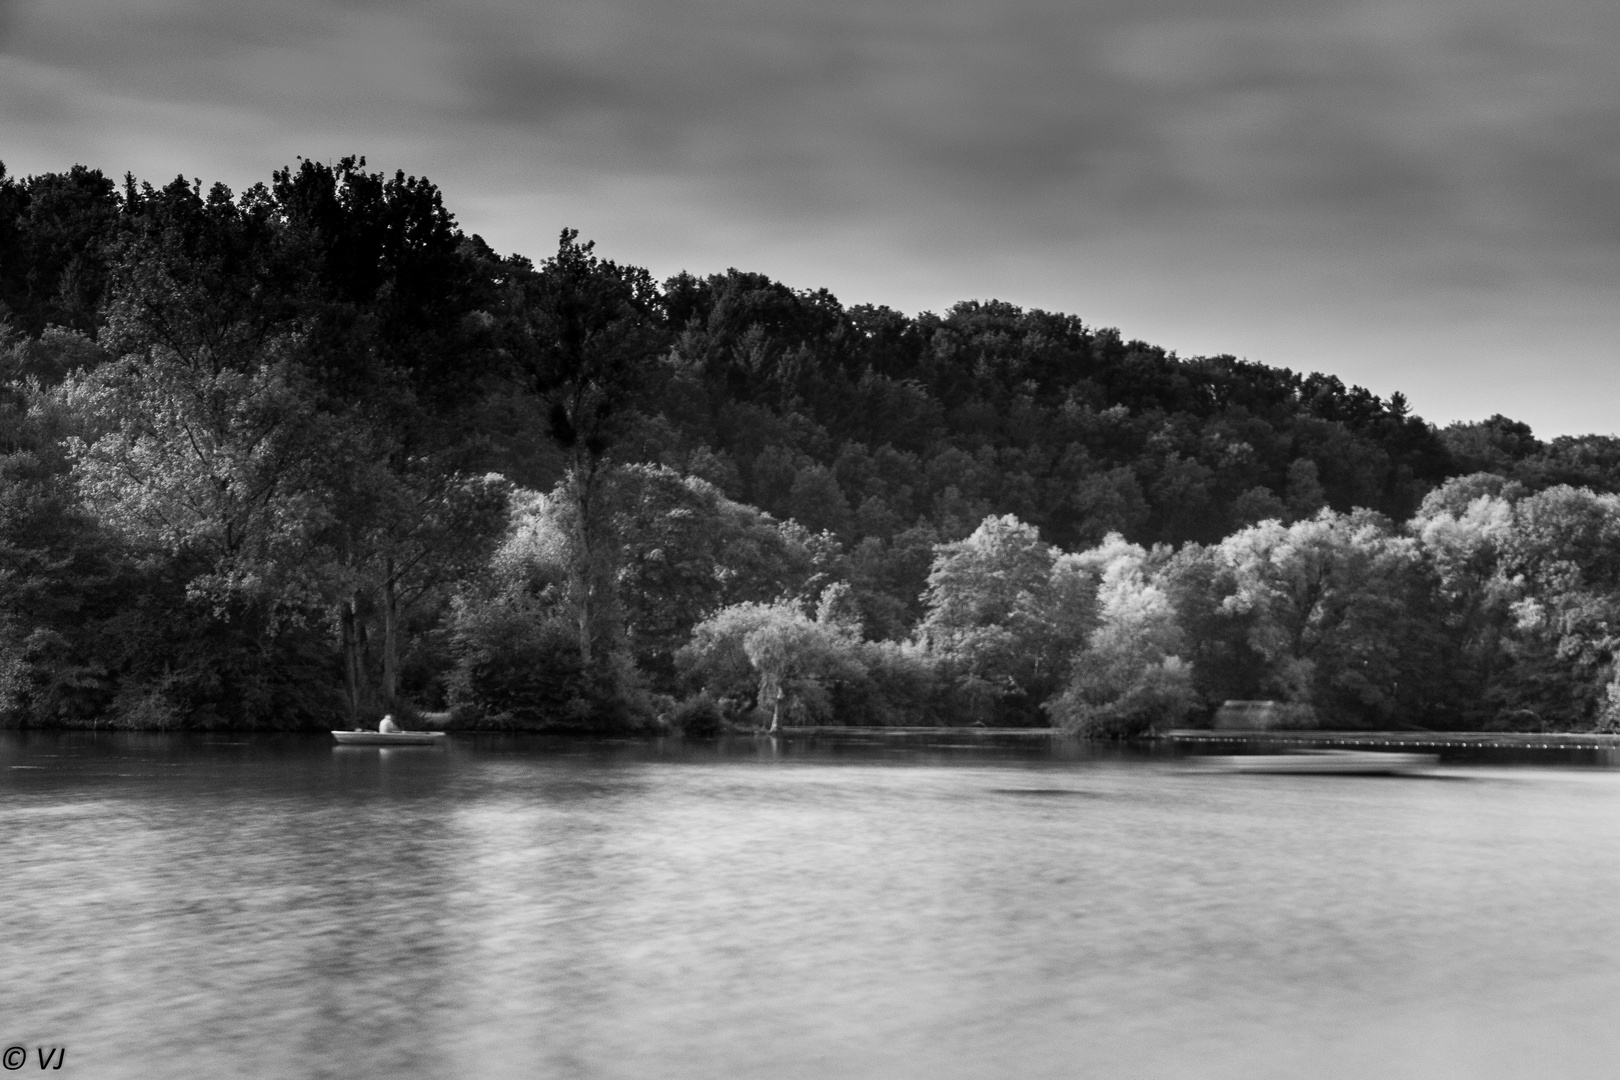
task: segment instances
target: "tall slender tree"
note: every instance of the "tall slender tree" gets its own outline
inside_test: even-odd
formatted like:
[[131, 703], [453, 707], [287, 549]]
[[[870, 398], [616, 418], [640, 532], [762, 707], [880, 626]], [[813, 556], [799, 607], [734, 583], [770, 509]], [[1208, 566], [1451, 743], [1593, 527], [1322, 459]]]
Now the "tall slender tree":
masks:
[[667, 342], [659, 290], [647, 271], [597, 258], [592, 242], [579, 242], [577, 230], [563, 230], [556, 254], [535, 271], [518, 271], [508, 296], [514, 312], [506, 340], [513, 373], [542, 405], [550, 438], [566, 457], [565, 495], [571, 506], [574, 551], [568, 590], [582, 663], [591, 669], [621, 645], [622, 621], [615, 596], [613, 547], [607, 482], [613, 446], [624, 434], [635, 407], [637, 393]]

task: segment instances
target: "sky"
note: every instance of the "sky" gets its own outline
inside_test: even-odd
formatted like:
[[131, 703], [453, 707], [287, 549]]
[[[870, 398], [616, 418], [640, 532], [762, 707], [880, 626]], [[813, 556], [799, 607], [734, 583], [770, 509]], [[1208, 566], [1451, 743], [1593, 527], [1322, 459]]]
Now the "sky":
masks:
[[577, 227], [606, 256], [666, 275], [742, 269], [911, 313], [987, 298], [1070, 313], [1188, 356], [1227, 353], [1294, 370], [1329, 372], [1383, 396], [1403, 391], [1417, 413], [1439, 424], [1505, 413], [1547, 436], [1620, 432], [1620, 4], [1592, 0], [456, 0], [0, 0], [0, 159], [15, 176], [88, 165], [160, 184], [178, 175], [242, 189], [301, 156], [326, 161], [361, 153], [372, 169], [431, 177], [462, 225], [502, 252], [546, 258], [563, 226]]

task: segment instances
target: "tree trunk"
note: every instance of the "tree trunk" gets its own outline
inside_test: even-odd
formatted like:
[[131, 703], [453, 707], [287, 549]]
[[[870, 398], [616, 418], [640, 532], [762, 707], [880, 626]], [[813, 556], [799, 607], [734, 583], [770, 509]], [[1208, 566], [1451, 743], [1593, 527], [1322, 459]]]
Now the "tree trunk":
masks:
[[351, 727], [359, 727], [362, 705], [361, 698], [361, 678], [359, 656], [359, 645], [355, 611], [352, 597], [340, 603], [339, 617], [343, 650], [345, 685], [348, 702], [348, 712]]
[[579, 648], [582, 665], [586, 668], [590, 667], [592, 658], [589, 601], [582, 597], [579, 603], [579, 615], [578, 619], [579, 637]]
[[595, 588], [597, 572], [592, 529], [594, 470], [588, 462], [576, 460], [571, 485], [576, 517], [575, 527], [578, 550], [572, 567], [581, 662], [587, 670], [592, 662], [595, 613]]
[[774, 697], [772, 720], [770, 728], [770, 732], [776, 732], [780, 730], [780, 723], [782, 707], [785, 696], [785, 686], [779, 683]]
[[385, 709], [392, 711], [396, 705], [398, 692], [399, 642], [397, 596], [393, 559], [391, 555], [385, 561], [385, 576], [383, 586], [383, 617], [384, 627], [382, 689], [382, 698]]

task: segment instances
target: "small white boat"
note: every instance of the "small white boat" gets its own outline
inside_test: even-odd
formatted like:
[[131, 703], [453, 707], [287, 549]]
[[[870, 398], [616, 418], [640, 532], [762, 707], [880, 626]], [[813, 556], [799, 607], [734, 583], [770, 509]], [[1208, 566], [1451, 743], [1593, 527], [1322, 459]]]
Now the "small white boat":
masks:
[[1191, 760], [1199, 767], [1209, 771], [1245, 773], [1374, 775], [1406, 775], [1424, 772], [1438, 764], [1438, 755], [1422, 753], [1324, 749], [1305, 749], [1279, 754], [1198, 757]]
[[445, 732], [410, 731], [392, 732], [381, 732], [373, 730], [356, 730], [342, 731], [334, 730], [330, 732], [339, 744], [348, 745], [397, 746], [413, 745], [418, 746], [443, 745], [446, 739]]

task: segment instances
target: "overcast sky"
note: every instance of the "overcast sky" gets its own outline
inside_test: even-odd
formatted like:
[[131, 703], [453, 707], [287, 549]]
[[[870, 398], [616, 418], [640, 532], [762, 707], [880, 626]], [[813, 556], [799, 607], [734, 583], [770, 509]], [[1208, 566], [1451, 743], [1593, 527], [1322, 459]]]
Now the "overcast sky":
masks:
[[1189, 355], [1229, 352], [1268, 364], [1331, 372], [1383, 395], [1403, 390], [1421, 415], [1441, 423], [1504, 412], [1548, 435], [1620, 431], [1620, 9], [1616, 0], [702, 0], [327, 0], [0, 0], [0, 158], [16, 176], [86, 164], [160, 183], [178, 174], [242, 188], [295, 159], [365, 154], [371, 167], [432, 177], [461, 223], [500, 250], [544, 259], [563, 225], [578, 227], [605, 255], [665, 274], [740, 268], [912, 313], [978, 297], [1066, 311]]

